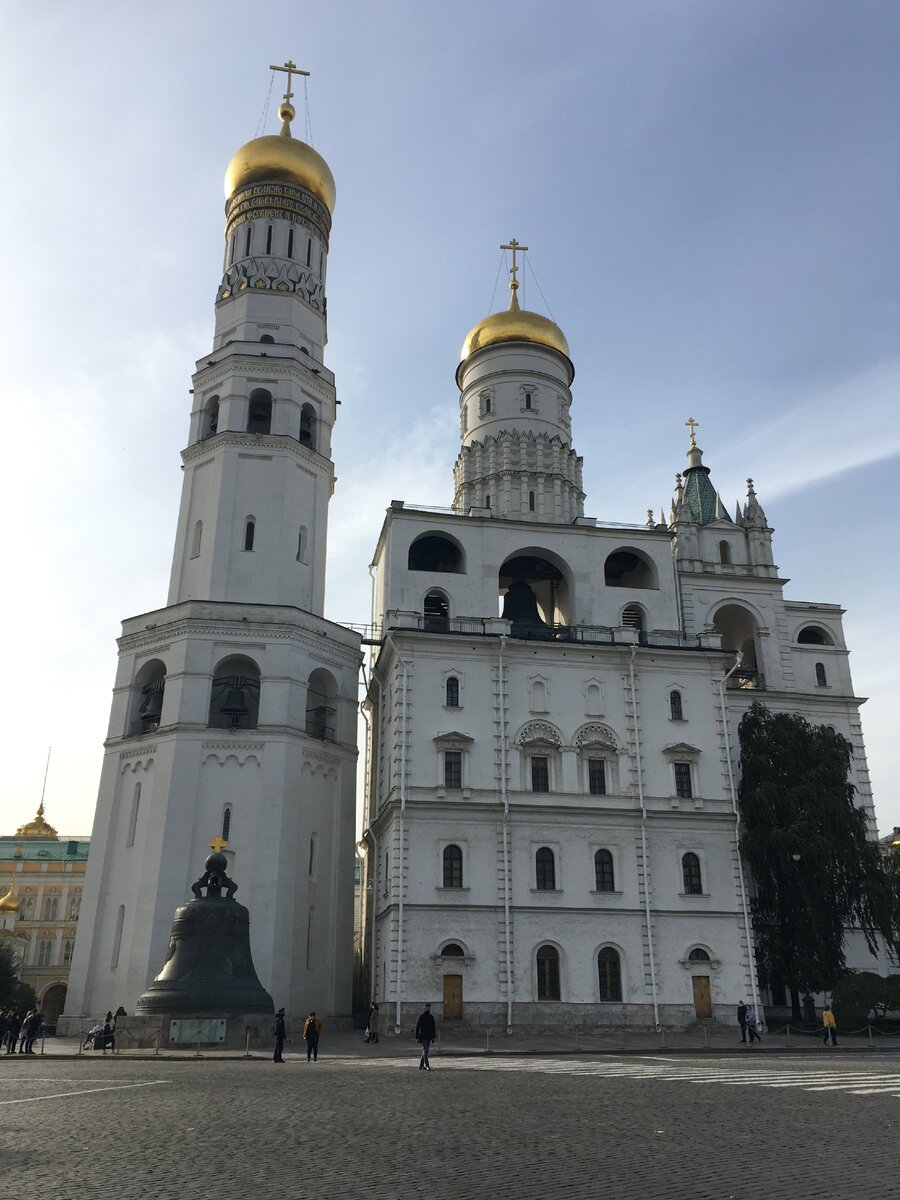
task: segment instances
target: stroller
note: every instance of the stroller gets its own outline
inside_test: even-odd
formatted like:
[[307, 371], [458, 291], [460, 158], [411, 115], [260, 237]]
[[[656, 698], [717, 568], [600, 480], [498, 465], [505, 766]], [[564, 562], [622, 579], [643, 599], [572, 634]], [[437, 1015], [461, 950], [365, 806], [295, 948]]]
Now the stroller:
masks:
[[95, 1049], [104, 1049], [103, 1023], [96, 1025], [89, 1030], [85, 1041], [82, 1046], [82, 1050]]

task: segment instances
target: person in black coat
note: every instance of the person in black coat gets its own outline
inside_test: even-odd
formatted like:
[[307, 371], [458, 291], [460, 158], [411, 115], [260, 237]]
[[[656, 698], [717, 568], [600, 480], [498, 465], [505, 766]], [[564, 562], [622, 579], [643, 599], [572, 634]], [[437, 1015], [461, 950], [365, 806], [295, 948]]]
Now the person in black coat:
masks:
[[285, 1010], [282, 1008], [277, 1011], [275, 1022], [275, 1044], [273, 1061], [277, 1063], [283, 1063], [283, 1049], [286, 1036], [285, 1021]]
[[741, 1036], [741, 1042], [746, 1044], [747, 1036], [746, 1018], [747, 1008], [745, 1002], [741, 1001], [737, 1007], [737, 1020]]
[[6, 1032], [7, 1040], [7, 1054], [15, 1053], [21, 1025], [21, 1021], [17, 1013], [11, 1011], [7, 1017], [7, 1028]]
[[430, 1003], [426, 1003], [423, 1011], [418, 1018], [415, 1034], [417, 1042], [422, 1044], [422, 1052], [419, 1065], [419, 1069], [430, 1071], [429, 1056], [430, 1046], [436, 1037], [436, 1026]]

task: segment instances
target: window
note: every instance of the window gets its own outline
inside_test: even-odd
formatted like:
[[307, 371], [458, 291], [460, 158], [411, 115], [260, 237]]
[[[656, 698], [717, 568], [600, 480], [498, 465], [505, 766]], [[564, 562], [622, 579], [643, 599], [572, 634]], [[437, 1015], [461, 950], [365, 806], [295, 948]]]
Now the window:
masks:
[[622, 997], [620, 956], [616, 950], [606, 946], [598, 953], [599, 993], [601, 1002], [620, 1002]]
[[229, 266], [233, 264], [235, 252], [235, 243], [236, 235], [233, 234], [230, 241]]
[[552, 891], [556, 890], [555, 863], [553, 851], [547, 847], [542, 847], [537, 851], [535, 860], [536, 872], [536, 889]]
[[710, 963], [710, 957], [706, 950], [699, 948], [693, 948], [688, 955], [688, 961], [693, 962]]
[[588, 773], [589, 793], [593, 795], [606, 795], [606, 767], [605, 760], [597, 758], [590, 758], [588, 761]]
[[74, 947], [74, 942], [70, 940], [66, 940], [63, 945], [63, 966], [70, 966]]
[[488, 509], [491, 507], [491, 498], [489, 493], [485, 495], [484, 507]]
[[485, 415], [490, 414], [492, 410], [492, 400], [490, 396], [486, 396], [484, 399], [484, 411]]
[[446, 958], [454, 958], [465, 957], [465, 952], [460, 944], [450, 942], [440, 950], [440, 956]]
[[674, 762], [674, 767], [676, 796], [679, 798], [692, 798], [693, 794], [692, 790], [691, 767], [690, 762]]
[[49, 940], [42, 940], [38, 945], [38, 952], [37, 967], [46, 967], [50, 965], [50, 960], [52, 952], [53, 943]]
[[525, 407], [528, 411], [532, 408], [532, 393], [526, 391], [525, 396]]
[[299, 434], [299, 439], [301, 443], [311, 450], [317, 450], [317, 436], [318, 420], [315, 408], [311, 404], [307, 403], [302, 406]]
[[598, 849], [594, 855], [596, 891], [601, 892], [615, 892], [614, 867], [612, 853], [607, 849]]
[[448, 538], [434, 534], [418, 537], [410, 547], [408, 555], [408, 570], [447, 573], [464, 573], [465, 568], [460, 548]]
[[67, 913], [67, 919], [70, 921], [77, 921], [80, 913], [81, 896], [77, 895], [69, 898]]
[[462, 788], [462, 752], [447, 750], [444, 754], [444, 788], [457, 790]]
[[273, 336], [269, 334], [261, 335], [259, 341], [264, 344], [274, 344], [275, 340]]
[[202, 423], [202, 438], [204, 440], [213, 436], [217, 433], [219, 420], [219, 397], [215, 394], [207, 402], [203, 410]]
[[683, 721], [683, 709], [681, 692], [677, 690], [673, 690], [670, 694], [670, 719], [677, 721]]
[[535, 511], [536, 503], [535, 492], [530, 490], [529, 495], [529, 511]]
[[307, 531], [305, 526], [301, 526], [298, 531], [297, 557], [297, 561], [305, 561], [304, 556], [305, 556]]
[[621, 617], [621, 625], [625, 628], [635, 629], [641, 632], [644, 628], [644, 618], [643, 611], [638, 605], [629, 605], [624, 608]]
[[309, 846], [308, 869], [308, 874], [311, 879], [314, 876], [316, 863], [316, 836], [314, 833], [310, 838]]
[[242, 656], [235, 655], [223, 660], [217, 665], [212, 682], [208, 722], [211, 727], [241, 729], [256, 728], [258, 724], [260, 692], [260, 674], [255, 662]]
[[443, 888], [463, 888], [463, 864], [462, 851], [458, 845], [448, 845], [443, 852]]
[[57, 920], [59, 901], [58, 897], [47, 897], [44, 901], [42, 917], [41, 919], [45, 921], [53, 921]]
[[293, 257], [294, 229], [290, 227], [288, 235], [287, 257], [291, 258]]
[[690, 852], [683, 855], [682, 862], [684, 892], [689, 895], [699, 895], [703, 894], [701, 870], [699, 858], [695, 853]]
[[719, 558], [721, 564], [731, 564], [731, 549], [728, 541], [723, 540], [719, 542]]
[[228, 841], [230, 834], [232, 815], [232, 811], [231, 807], [226, 807], [223, 814], [221, 837], [224, 841]]
[[245, 527], [243, 550], [246, 552], [252, 552], [254, 548], [255, 532], [255, 518], [248, 518], [246, 522]]
[[834, 641], [830, 633], [821, 627], [813, 626], [806, 626], [798, 635], [797, 640], [799, 644], [814, 645], [834, 645]]
[[198, 520], [195, 524], [193, 534], [191, 553], [191, 558], [197, 558], [200, 554], [202, 538], [202, 521]]
[[255, 389], [249, 397], [247, 431], [257, 435], [267, 435], [271, 433], [272, 410], [273, 404], [271, 394], [264, 389]]
[[451, 676], [446, 680], [445, 695], [445, 706], [455, 708], [459, 707], [459, 681], [457, 677]]
[[442, 592], [432, 591], [426, 595], [423, 607], [423, 623], [425, 632], [440, 633], [449, 632], [449, 600]]
[[120, 953], [124, 923], [125, 909], [124, 905], [118, 906], [110, 965], [110, 969], [116, 969], [118, 965]]
[[827, 678], [824, 663], [818, 662], [815, 665], [815, 669], [816, 685], [822, 687], [827, 686]]
[[545, 756], [532, 756], [530, 760], [532, 792], [547, 793], [550, 791], [549, 780], [549, 758]]
[[609, 587], [622, 587], [648, 589], [655, 589], [659, 587], [656, 567], [652, 559], [639, 550], [623, 548], [613, 552], [607, 557], [604, 567], [605, 584]]
[[267, 225], [266, 249], [266, 253], [271, 253], [272, 241], [272, 224]]
[[537, 993], [539, 1001], [560, 1001], [560, 995], [559, 952], [553, 945], [543, 945], [538, 949], [536, 958], [537, 970]]
[[251, 247], [252, 229], [252, 225], [248, 224], [245, 243], [245, 257], [249, 256]]
[[311, 265], [311, 258], [312, 242], [311, 237], [308, 237], [306, 255], [306, 265], [309, 266]]
[[142, 786], [140, 782], [136, 782], [134, 786], [131, 811], [126, 841], [126, 847], [130, 847], [134, 845], [137, 821], [139, 812]]

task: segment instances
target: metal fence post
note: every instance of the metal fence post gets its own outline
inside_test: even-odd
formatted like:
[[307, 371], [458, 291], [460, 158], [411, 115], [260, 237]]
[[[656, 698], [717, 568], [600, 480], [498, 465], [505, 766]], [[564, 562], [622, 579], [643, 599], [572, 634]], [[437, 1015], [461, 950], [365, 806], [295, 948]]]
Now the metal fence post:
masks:
[[155, 1053], [158, 1057], [160, 1048], [160, 1030], [157, 1030], [155, 1040]]
[[244, 1058], [251, 1058], [250, 1049], [250, 1043], [251, 1033], [249, 1028], [247, 1028], [246, 1033], [246, 1042]]

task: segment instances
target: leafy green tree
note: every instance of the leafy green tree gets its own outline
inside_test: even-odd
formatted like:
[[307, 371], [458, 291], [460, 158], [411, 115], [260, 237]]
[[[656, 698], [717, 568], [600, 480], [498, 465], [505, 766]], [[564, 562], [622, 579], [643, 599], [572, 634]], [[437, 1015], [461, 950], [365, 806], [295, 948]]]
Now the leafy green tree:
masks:
[[0, 943], [0, 1010], [11, 1008], [23, 1011], [35, 1005], [35, 993], [30, 986], [21, 982], [19, 975], [19, 965], [11, 942], [4, 938]]
[[846, 927], [861, 928], [870, 949], [876, 951], [878, 937], [893, 946], [895, 934], [892, 890], [877, 844], [868, 838], [865, 814], [853, 804], [855, 789], [848, 779], [853, 748], [846, 739], [793, 713], [772, 713], [758, 701], [746, 713], [739, 724], [741, 777], [739, 795], [742, 826], [740, 849], [753, 877], [752, 909], [759, 967], [765, 977], [790, 989], [794, 1021], [800, 1021], [800, 991], [829, 991], [845, 971], [844, 943]]

